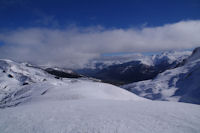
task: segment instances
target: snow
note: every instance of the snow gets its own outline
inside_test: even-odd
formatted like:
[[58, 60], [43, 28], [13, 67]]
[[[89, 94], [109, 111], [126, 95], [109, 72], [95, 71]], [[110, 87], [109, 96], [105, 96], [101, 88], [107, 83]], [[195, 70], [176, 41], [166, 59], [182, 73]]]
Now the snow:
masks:
[[[0, 92], [0, 106], [1, 108], [5, 107], [14, 106], [18, 104], [23, 103], [31, 99], [33, 100], [41, 98], [44, 99], [62, 99], [66, 100], [75, 99], [102, 99], [125, 100], [145, 100], [127, 91], [115, 86], [108, 84], [93, 81], [86, 78], [78, 79], [57, 79], [40, 69], [26, 66], [26, 65], [13, 62], [9, 62], [5, 60], [0, 60], [0, 62], [2, 65], [2, 71], [0, 71], [0, 81], [1, 85]], [[14, 77], [8, 77], [9, 74]], [[22, 84], [27, 83], [26, 86]]]
[[172, 64], [174, 61], [181, 62], [189, 56], [190, 56], [192, 52], [190, 51], [169, 51], [165, 52], [160, 53], [162, 54], [153, 55], [151, 58], [152, 61], [154, 65], [159, 64], [164, 61], [166, 61], [170, 64]]
[[133, 61], [140, 61], [142, 65], [143, 64], [150, 66], [159, 65], [157, 64], [164, 62], [162, 61], [166, 61], [170, 64], [174, 62], [174, 61], [181, 62], [189, 56], [190, 56], [192, 52], [187, 50], [185, 51], [167, 51], [157, 54], [155, 54], [151, 56], [146, 56], [138, 53], [132, 54], [119, 55], [107, 56], [100, 57], [92, 60], [87, 64], [86, 64], [85, 68], [92, 69], [101, 69], [105, 68], [109, 66], [121, 64]]
[[[5, 60], [0, 60], [0, 95], [1, 93], [0, 102], [0, 132], [5, 133], [74, 133], [153, 133], [200, 133], [200, 106], [198, 105], [182, 103], [157, 101], [153, 101], [142, 98], [132, 93], [115, 86], [109, 84], [93, 81], [86, 78], [72, 79], [56, 79], [51, 75], [38, 68], [29, 67], [22, 63], [23, 64]], [[12, 75], [12, 78], [8, 77], [8, 73]], [[29, 83], [26, 85], [21, 85], [25, 82]]]
[[200, 53], [198, 49], [196, 49], [195, 55], [193, 51], [193, 53], [186, 61], [185, 65], [178, 67], [174, 69], [166, 70], [165, 72], [161, 73], [155, 78], [153, 80], [149, 80], [137, 82], [122, 86], [122, 88], [124, 88], [142, 97], [143, 97], [154, 100], [159, 100], [176, 101], [193, 103], [200, 104], [200, 95], [199, 91], [200, 87], [199, 83], [200, 69]]
[[[51, 83], [46, 83], [42, 84], [34, 85], [35, 88], [41, 88], [48, 87], [47, 91], [41, 98], [41, 99], [46, 100], [44, 99], [53, 100], [68, 100], [95, 99], [102, 99], [121, 100], [136, 100], [134, 101], [141, 100], [146, 100], [146, 99], [133, 95], [127, 91], [115, 86], [103, 83], [93, 82], [94, 81], [76, 80], [66, 80], [66, 81]], [[36, 99], [37, 101], [39, 98], [39, 97]], [[35, 90], [34, 87], [33, 90]]]
[[106, 56], [102, 56], [98, 58], [96, 58], [92, 60], [90, 60], [88, 64], [86, 64], [84, 68], [91, 69], [102, 69], [109, 66], [121, 64], [135, 60], [142, 59], [143, 57], [143, 55], [136, 53], [135, 54], [131, 54], [119, 55]]
[[142, 56], [144, 57], [137, 60], [141, 62], [141, 64], [149, 65], [147, 66], [153, 66], [154, 64], [152, 58], [148, 56]]
[[0, 131], [4, 133], [18, 132], [21, 133], [53, 133], [57, 132], [60, 133], [139, 133], [185, 133], [200, 133], [200, 106], [189, 104], [185, 104], [170, 102], [141, 101], [129, 101], [107, 100], [68, 100], [66, 101], [42, 101], [38, 102], [0, 110]]

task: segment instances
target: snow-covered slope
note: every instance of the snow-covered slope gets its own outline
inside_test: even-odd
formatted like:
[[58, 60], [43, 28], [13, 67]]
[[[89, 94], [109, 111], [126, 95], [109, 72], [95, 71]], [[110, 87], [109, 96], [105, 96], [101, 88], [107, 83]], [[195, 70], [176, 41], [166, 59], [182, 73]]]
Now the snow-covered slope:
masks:
[[156, 100], [163, 100], [176, 101], [193, 103], [200, 104], [200, 82], [199, 84], [200, 78], [200, 48], [196, 48], [193, 52], [191, 56], [185, 61], [183, 66], [175, 68], [176, 69], [167, 70], [164, 72], [158, 75], [155, 79], [151, 80], [143, 81], [126, 85], [122, 86], [124, 88], [140, 96], [151, 99]]
[[132, 93], [115, 86], [103, 83], [91, 81], [85, 78], [71, 79], [67, 78], [57, 79], [53, 76], [38, 68], [34, 68], [26, 64], [21, 64], [7, 60], [0, 60], [0, 92], [1, 96], [0, 103], [0, 130], [1, 133], [11, 133], [15, 132], [20, 133], [135, 133], [161, 133], [159, 132], [168, 133], [189, 133], [191, 132], [196, 133], [200, 132], [200, 106], [191, 104], [170, 102], [158, 102], [149, 100], [139, 97]]
[[127, 100], [137, 100], [144, 99], [134, 95], [127, 91], [112, 85], [96, 82], [86, 79], [58, 79], [54, 78], [54, 76], [49, 74], [42, 70], [37, 68], [30, 67], [26, 64], [20, 64], [12, 61], [6, 60], [0, 60], [0, 107], [4, 107], [18, 105], [16, 104], [22, 103], [31, 99], [34, 100], [34, 97], [40, 98], [46, 98], [48, 99], [55, 98], [67, 100], [70, 99], [104, 99]]
[[16, 107], [3, 109], [0, 110], [0, 131], [3, 133], [14, 133], [12, 132], [21, 133], [162, 133], [200, 133], [200, 106], [191, 104], [170, 102], [141, 101], [131, 101], [109, 100], [55, 100], [53, 101], [43, 100], [36, 103], [30, 103], [25, 105], [21, 105]]

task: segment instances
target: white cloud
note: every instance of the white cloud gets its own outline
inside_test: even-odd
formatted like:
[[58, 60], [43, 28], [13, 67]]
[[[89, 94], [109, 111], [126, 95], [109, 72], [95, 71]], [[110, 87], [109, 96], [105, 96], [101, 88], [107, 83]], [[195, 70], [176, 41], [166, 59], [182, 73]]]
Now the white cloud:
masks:
[[171, 24], [167, 24], [163, 26], [157, 27], [144, 27], [141, 29], [136, 29], [132, 28], [128, 29], [105, 29], [99, 26], [95, 27], [90, 27], [84, 28], [74, 27], [63, 29], [32, 28], [24, 29], [20, 29], [0, 34], [0, 41], [4, 41], [5, 45], [0, 47], [0, 58], [8, 58], [21, 61], [30, 61], [35, 63], [44, 64], [50, 63], [48, 64], [60, 65], [68, 67], [80, 67], [89, 60], [96, 57], [102, 53], [125, 52], [148, 52], [164, 50], [177, 49], [185, 49], [192, 48], [196, 47], [200, 45], [200, 20], [194, 21], [182, 21], [177, 23]]

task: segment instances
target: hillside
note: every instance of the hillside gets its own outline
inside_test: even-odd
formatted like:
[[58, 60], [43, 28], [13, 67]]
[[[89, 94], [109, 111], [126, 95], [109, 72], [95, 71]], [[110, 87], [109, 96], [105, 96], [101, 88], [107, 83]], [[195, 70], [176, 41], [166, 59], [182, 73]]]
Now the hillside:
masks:
[[152, 80], [143, 81], [126, 85], [122, 86], [124, 88], [138, 95], [149, 99], [156, 100], [160, 100], [175, 101], [193, 103], [200, 104], [200, 86], [199, 82], [200, 76], [200, 48], [196, 48], [193, 52], [191, 56], [182, 63], [181, 64], [183, 65], [174, 69], [168, 70], [160, 74], [155, 78]]

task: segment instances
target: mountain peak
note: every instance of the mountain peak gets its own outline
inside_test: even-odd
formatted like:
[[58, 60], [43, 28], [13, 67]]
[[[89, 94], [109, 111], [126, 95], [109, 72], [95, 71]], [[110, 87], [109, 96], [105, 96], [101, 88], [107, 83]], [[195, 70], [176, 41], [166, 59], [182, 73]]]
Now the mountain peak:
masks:
[[188, 59], [187, 62], [192, 62], [197, 60], [200, 59], [200, 47], [198, 47], [194, 49], [191, 55]]

